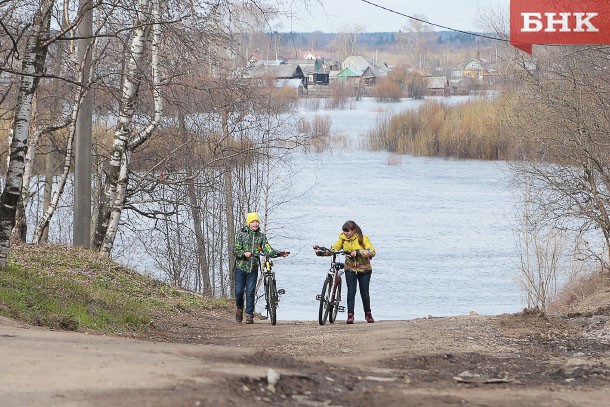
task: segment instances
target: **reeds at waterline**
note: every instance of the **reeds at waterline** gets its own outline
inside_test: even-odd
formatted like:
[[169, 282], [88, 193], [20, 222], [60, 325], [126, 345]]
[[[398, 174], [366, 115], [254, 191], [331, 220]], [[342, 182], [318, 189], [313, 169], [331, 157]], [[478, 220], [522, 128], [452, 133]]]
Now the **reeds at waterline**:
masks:
[[368, 133], [369, 148], [376, 150], [385, 150], [397, 153], [408, 153], [416, 155], [450, 157], [469, 159], [502, 160], [521, 160], [522, 139], [517, 136], [506, 123], [506, 116], [510, 110], [511, 101], [507, 98], [487, 99], [482, 98], [455, 105], [451, 105], [438, 101], [428, 101], [417, 110], [411, 110], [392, 115], [383, 115], [378, 118], [376, 127]]

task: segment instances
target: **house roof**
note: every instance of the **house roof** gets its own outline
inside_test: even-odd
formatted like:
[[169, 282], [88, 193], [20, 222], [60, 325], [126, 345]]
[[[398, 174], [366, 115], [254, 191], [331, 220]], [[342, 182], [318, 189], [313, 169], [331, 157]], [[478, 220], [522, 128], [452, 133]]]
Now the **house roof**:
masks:
[[301, 66], [306, 65], [314, 65], [315, 63], [315, 59], [288, 59], [287, 58], [286, 63], [295, 64], [297, 64]]
[[257, 60], [255, 61], [255, 65], [280, 65], [285, 63], [286, 62], [281, 59], [275, 59], [271, 60]]
[[482, 59], [474, 58], [473, 58], [464, 63], [462, 70], [475, 70], [488, 71], [492, 71], [494, 70], [493, 65]]
[[278, 88], [282, 88], [286, 87], [287, 88], [298, 89], [302, 87], [303, 87], [303, 83], [301, 79], [280, 79], [276, 80], [275, 85]]
[[348, 68], [364, 72], [370, 65], [368, 61], [364, 57], [360, 56], [350, 56], [345, 59], [341, 65], [343, 69]]
[[285, 64], [280, 65], [257, 65], [253, 67], [248, 68], [245, 73], [243, 77], [250, 78], [291, 78], [298, 77], [304, 75], [299, 65]]
[[380, 77], [381, 75], [377, 69], [371, 66], [368, 66], [364, 71], [361, 76], [364, 78], [371, 78]]
[[304, 74], [309, 74], [317, 72], [315, 64], [299, 64], [299, 65], [302, 70]]
[[355, 71], [349, 68], [345, 68], [337, 74], [338, 79], [339, 78], [356, 77], [361, 77], [363, 73], [362, 71]]
[[301, 59], [310, 60], [314, 60], [318, 58], [321, 58], [321, 55], [314, 51], [308, 51], [300, 54], [301, 58]]
[[427, 88], [430, 89], [444, 89], [447, 85], [447, 80], [446, 76], [443, 76], [439, 77], [430, 77], [426, 78], [427, 82]]

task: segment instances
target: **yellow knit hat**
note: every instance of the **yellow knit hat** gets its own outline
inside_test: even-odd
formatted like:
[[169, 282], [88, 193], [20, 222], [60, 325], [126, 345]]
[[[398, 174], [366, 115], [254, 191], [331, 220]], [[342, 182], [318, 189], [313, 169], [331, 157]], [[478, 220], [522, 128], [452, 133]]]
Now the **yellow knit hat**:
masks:
[[249, 225], [251, 222], [256, 221], [260, 222], [260, 220], [259, 215], [255, 212], [250, 212], [252, 213], [248, 213], [246, 219], [246, 225]]

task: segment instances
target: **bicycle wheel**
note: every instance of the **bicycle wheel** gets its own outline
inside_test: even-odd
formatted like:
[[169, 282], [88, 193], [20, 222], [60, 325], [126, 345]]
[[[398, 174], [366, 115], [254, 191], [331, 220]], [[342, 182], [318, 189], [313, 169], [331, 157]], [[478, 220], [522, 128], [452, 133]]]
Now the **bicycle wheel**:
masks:
[[329, 323], [335, 323], [336, 319], [339, 308], [339, 304], [341, 297], [341, 279], [337, 277], [337, 280], [333, 287], [330, 298], [330, 302], [332, 305], [328, 308], [330, 308], [329, 313]]
[[276, 313], [277, 309], [278, 297], [275, 280], [274, 280], [269, 277], [269, 281], [267, 285], [267, 300], [268, 310], [271, 322], [272, 325], [276, 325], [277, 321], [277, 315]]
[[320, 296], [319, 315], [319, 324], [323, 326], [326, 322], [329, 314], [329, 306], [330, 288], [331, 290], [330, 284], [332, 280], [330, 278], [326, 278], [323, 285], [322, 291]]

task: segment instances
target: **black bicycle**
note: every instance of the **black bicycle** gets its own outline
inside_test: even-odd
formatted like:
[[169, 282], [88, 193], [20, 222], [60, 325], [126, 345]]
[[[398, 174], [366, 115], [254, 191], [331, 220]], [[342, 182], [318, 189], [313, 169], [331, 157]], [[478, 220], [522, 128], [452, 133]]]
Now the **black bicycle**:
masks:
[[[277, 321], [277, 309], [279, 302], [279, 296], [285, 294], [285, 289], [279, 289], [278, 291], [275, 276], [275, 272], [272, 271], [273, 263], [269, 254], [261, 254], [259, 255], [264, 258], [263, 264], [261, 269], [262, 271], [262, 278], [264, 286], [264, 294], [258, 297], [259, 298], [264, 295], [265, 299], [265, 308], [268, 315], [262, 319], [270, 319], [272, 325], [276, 325]], [[290, 252], [280, 252], [280, 255], [286, 255]]]
[[345, 308], [340, 305], [341, 299], [342, 276], [344, 272], [345, 263], [337, 261], [337, 255], [349, 255], [349, 252], [342, 250], [336, 251], [321, 247], [316, 247], [316, 254], [323, 256], [328, 255], [332, 256], [330, 267], [325, 278], [321, 294], [316, 297], [319, 302], [319, 316], [318, 320], [320, 325], [325, 325], [327, 319], [330, 323], [334, 323], [338, 312], [344, 312]]

